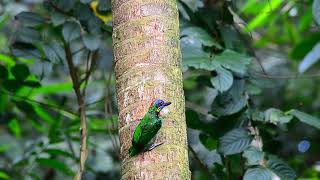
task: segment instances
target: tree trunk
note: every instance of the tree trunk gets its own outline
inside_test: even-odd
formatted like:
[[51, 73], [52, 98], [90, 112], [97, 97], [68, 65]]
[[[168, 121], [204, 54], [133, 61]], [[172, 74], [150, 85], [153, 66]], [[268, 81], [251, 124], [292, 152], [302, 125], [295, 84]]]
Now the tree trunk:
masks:
[[[185, 105], [182, 80], [181, 63], [181, 55], [179, 43], [179, 24], [176, 0], [112, 0], [113, 16], [113, 24], [114, 28], [113, 35], [117, 96], [119, 111], [119, 130], [121, 150], [120, 155], [122, 163], [122, 179], [190, 179], [190, 173], [188, 165], [188, 156], [185, 115]], [[146, 112], [152, 101], [157, 98], [172, 102], [167, 108], [168, 111], [161, 114], [164, 121], [162, 127], [159, 132], [156, 142], [165, 142], [151, 151], [145, 152], [132, 158], [128, 158], [128, 150], [131, 145], [131, 138], [135, 127]]]

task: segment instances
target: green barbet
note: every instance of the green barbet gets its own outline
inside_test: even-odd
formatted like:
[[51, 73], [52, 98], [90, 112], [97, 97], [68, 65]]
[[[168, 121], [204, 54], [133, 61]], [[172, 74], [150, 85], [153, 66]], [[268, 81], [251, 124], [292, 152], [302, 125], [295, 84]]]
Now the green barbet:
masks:
[[161, 110], [165, 107], [171, 104], [171, 102], [166, 102], [160, 99], [155, 99], [151, 104], [148, 111], [137, 126], [134, 131], [132, 139], [132, 145], [130, 149], [129, 150], [129, 156], [131, 157], [136, 155], [144, 151], [149, 151], [162, 144], [163, 143], [155, 144], [154, 144], [156, 135], [161, 127], [162, 125], [162, 120], [160, 116], [159, 115]]

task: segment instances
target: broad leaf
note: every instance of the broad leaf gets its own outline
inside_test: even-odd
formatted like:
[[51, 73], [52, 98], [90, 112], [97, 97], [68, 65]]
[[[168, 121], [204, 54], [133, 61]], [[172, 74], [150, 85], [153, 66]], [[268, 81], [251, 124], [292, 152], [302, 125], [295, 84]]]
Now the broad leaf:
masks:
[[44, 23], [44, 18], [40, 15], [36, 13], [30, 12], [22, 12], [17, 15], [16, 16], [16, 17], [23, 25], [32, 27], [40, 25]]
[[216, 47], [221, 49], [222, 47], [203, 29], [199, 27], [194, 26], [192, 27], [188, 27], [182, 30], [181, 32], [181, 36], [188, 36], [186, 37], [188, 41], [194, 41], [194, 43], [198, 43], [203, 45], [206, 46], [216, 46]]
[[13, 133], [16, 137], [16, 138], [20, 138], [21, 136], [21, 128], [19, 122], [15, 119], [14, 119], [10, 121], [8, 125], [8, 127]]
[[314, 0], [313, 3], [312, 7], [312, 11], [314, 18], [318, 25], [320, 25], [320, 0]]
[[100, 38], [96, 35], [89, 34], [85, 34], [82, 38], [83, 42], [87, 49], [91, 50], [92, 51], [97, 50], [99, 48], [100, 44]]
[[317, 118], [303, 112], [293, 109], [294, 110], [292, 110], [286, 113], [289, 114], [290, 114], [294, 116], [302, 122], [314, 127], [318, 129], [320, 129], [320, 119]]
[[69, 157], [73, 158], [73, 155], [66, 151], [64, 151], [59, 149], [55, 149], [49, 148], [51, 149], [47, 149], [43, 152], [45, 152], [51, 155], [56, 156], [62, 156]]
[[70, 10], [74, 7], [75, 1], [76, 0], [58, 0], [58, 8], [66, 12]]
[[65, 59], [66, 55], [64, 50], [60, 44], [56, 42], [53, 42], [49, 44], [45, 44], [43, 47], [44, 52], [47, 57], [51, 62], [56, 63], [61, 63], [65, 62]]
[[17, 39], [19, 42], [32, 43], [30, 44], [38, 42], [41, 40], [41, 36], [39, 32], [35, 29], [27, 27], [21, 27], [17, 30], [16, 35], [17, 35]]
[[292, 180], [296, 178], [296, 174], [294, 170], [286, 164], [286, 163], [275, 156], [268, 156], [270, 157], [268, 161], [267, 162], [267, 168], [271, 170], [278, 176], [283, 180]]
[[247, 163], [249, 166], [253, 165], [257, 165], [261, 164], [261, 163], [264, 159], [264, 152], [260, 151], [258, 148], [254, 147], [249, 147], [251, 148], [246, 149], [242, 155], [244, 157], [247, 159]]
[[281, 110], [273, 108], [271, 108], [265, 111], [265, 121], [268, 122], [275, 124], [282, 124], [289, 123], [293, 117], [292, 115], [289, 115], [282, 112]]
[[36, 88], [41, 87], [41, 84], [39, 82], [35, 81], [27, 81], [29, 80], [25, 81], [22, 83], [24, 86], [33, 87], [31, 88]]
[[68, 42], [72, 42], [71, 41], [76, 39], [76, 38], [80, 37], [80, 34], [81, 32], [79, 24], [73, 21], [69, 21], [64, 24], [62, 32], [63, 34], [64, 39]]
[[63, 24], [63, 22], [64, 24], [67, 18], [66, 16], [58, 12], [53, 12], [51, 16], [51, 20], [54, 26], [58, 26]]
[[215, 69], [215, 71], [217, 74], [217, 76], [211, 78], [211, 82], [213, 86], [221, 92], [227, 91], [232, 85], [233, 83], [233, 76], [231, 72], [221, 67], [219, 67]]
[[240, 153], [242, 152], [249, 147], [252, 140], [252, 136], [250, 135], [248, 131], [242, 128], [238, 128], [230, 131], [222, 137], [219, 140], [219, 151], [225, 155], [230, 155]]
[[246, 93], [245, 95], [244, 88], [244, 81], [242, 80], [235, 80], [232, 86], [229, 90], [218, 95], [212, 105], [212, 113], [213, 113], [219, 116], [224, 116], [233, 114], [239, 112], [240, 110], [246, 106], [247, 100]]
[[299, 71], [300, 73], [304, 73], [307, 70], [313, 65], [320, 60], [320, 43], [319, 43], [315, 45], [311, 51], [307, 54], [299, 65]]
[[218, 62], [224, 67], [231, 70], [231, 71], [236, 72], [240, 74], [245, 74], [249, 65], [251, 61], [251, 58], [247, 57], [246, 55], [240, 54], [234, 51], [229, 50], [225, 50], [222, 54], [215, 56], [214, 61], [216, 61]]
[[203, 3], [201, 0], [182, 0], [182, 2], [183, 2], [194, 12], [198, 10], [198, 8], [203, 7], [204, 4]]
[[11, 47], [11, 50], [12, 54], [18, 57], [21, 57], [33, 60], [38, 60], [42, 58], [41, 55], [41, 53], [34, 45], [26, 43], [19, 42], [15, 42]]
[[13, 79], [8, 79], [3, 82], [3, 87], [7, 90], [13, 92], [14, 92], [21, 88], [22, 86], [21, 81], [20, 81]]
[[243, 179], [244, 180], [272, 180], [272, 173], [267, 169], [262, 167], [259, 167], [255, 168], [251, 168], [246, 171], [244, 176]]

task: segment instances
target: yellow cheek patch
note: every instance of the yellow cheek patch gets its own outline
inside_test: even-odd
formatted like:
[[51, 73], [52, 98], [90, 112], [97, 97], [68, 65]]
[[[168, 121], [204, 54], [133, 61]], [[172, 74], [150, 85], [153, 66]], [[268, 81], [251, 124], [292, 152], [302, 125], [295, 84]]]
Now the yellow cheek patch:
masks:
[[160, 112], [161, 110], [161, 108], [159, 106], [157, 109], [157, 112]]

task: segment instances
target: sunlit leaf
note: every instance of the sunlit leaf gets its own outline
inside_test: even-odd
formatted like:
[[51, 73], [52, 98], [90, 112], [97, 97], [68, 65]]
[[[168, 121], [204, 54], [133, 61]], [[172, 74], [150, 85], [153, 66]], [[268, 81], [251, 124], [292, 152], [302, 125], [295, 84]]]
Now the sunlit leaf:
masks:
[[18, 139], [19, 138], [21, 137], [21, 128], [19, 122], [15, 119], [14, 119], [10, 121], [8, 125], [8, 127]]
[[0, 179], [10, 179], [10, 176], [6, 173], [4, 171], [0, 171]]
[[314, 64], [320, 60], [320, 43], [319, 43], [315, 45], [311, 51], [307, 54], [299, 65], [299, 72], [302, 73], [303, 73], [313, 66]]

